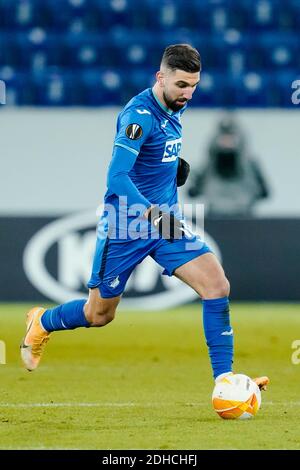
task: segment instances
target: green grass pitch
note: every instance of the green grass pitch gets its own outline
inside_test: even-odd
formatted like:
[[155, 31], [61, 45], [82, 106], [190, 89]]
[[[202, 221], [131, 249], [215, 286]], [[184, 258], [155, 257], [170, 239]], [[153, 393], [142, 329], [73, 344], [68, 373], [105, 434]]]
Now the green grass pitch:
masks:
[[119, 312], [114, 321], [106, 327], [54, 333], [45, 351], [40, 367], [34, 372], [30, 373], [23, 369], [19, 357], [19, 344], [24, 332], [24, 316], [30, 305], [0, 305], [0, 339], [6, 344], [6, 364], [0, 365], [0, 449], [300, 449], [300, 365], [292, 364], [292, 342], [300, 338], [300, 316], [299, 305], [271, 304], [236, 304], [232, 304], [232, 323], [235, 333], [235, 357], [234, 370], [251, 376], [269, 375], [272, 383], [262, 397], [262, 408], [254, 419], [246, 421], [222, 421], [211, 408], [211, 395], [213, 384], [207, 352], [202, 330], [201, 309], [197, 304], [165, 311], [147, 313]]

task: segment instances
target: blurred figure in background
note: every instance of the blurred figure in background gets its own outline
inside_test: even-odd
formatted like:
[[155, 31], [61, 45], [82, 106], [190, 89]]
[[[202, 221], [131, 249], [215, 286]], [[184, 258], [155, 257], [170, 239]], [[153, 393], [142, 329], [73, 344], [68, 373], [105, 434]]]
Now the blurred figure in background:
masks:
[[222, 117], [218, 125], [218, 129], [209, 146], [208, 156], [208, 160], [203, 170], [194, 174], [193, 182], [188, 191], [189, 196], [193, 198], [199, 196], [203, 196], [206, 209], [206, 215], [213, 217], [244, 217], [253, 215], [253, 210], [257, 201], [268, 197], [269, 191], [258, 162], [249, 155], [244, 136], [232, 115], [229, 113]]

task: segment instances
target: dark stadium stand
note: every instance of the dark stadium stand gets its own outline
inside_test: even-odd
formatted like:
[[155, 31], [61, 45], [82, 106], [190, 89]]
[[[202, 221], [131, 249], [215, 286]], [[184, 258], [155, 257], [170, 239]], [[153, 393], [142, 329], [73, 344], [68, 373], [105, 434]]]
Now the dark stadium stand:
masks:
[[120, 105], [133, 95], [151, 84], [163, 50], [169, 44], [188, 42], [198, 48], [202, 56], [203, 66], [202, 85], [192, 101], [192, 106], [227, 107], [291, 107], [291, 82], [300, 77], [300, 0], [62, 0], [0, 0], [0, 78], [7, 83], [7, 104], [45, 106], [87, 106]]

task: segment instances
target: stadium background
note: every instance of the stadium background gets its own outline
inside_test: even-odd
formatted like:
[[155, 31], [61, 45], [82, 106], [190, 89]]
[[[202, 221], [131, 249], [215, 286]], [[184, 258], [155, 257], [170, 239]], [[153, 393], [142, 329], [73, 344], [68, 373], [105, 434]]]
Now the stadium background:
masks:
[[[256, 205], [255, 217], [245, 219], [205, 220], [205, 227], [216, 246], [232, 285], [232, 301], [299, 301], [300, 250], [299, 161], [299, 103], [300, 55], [300, 0], [86, 0], [0, 0], [0, 79], [6, 84], [0, 100], [1, 170], [0, 203], [0, 298], [2, 305], [3, 340], [16, 346], [16, 338], [12, 336], [10, 324], [21, 334], [24, 307], [7, 306], [4, 302], [58, 302], [86, 294], [84, 284], [88, 277], [95, 238], [96, 210], [104, 195], [106, 170], [110, 157], [117, 113], [132, 96], [151, 85], [164, 48], [169, 44], [188, 42], [199, 49], [203, 64], [201, 84], [184, 116], [183, 127], [184, 139], [182, 156], [189, 160], [194, 171], [202, 165], [206, 157], [208, 143], [224, 110], [233, 111], [246, 134], [250, 149], [258, 158], [270, 187], [270, 197]], [[237, 309], [237, 324], [241, 325], [240, 346], [255, 347], [248, 335], [264, 343], [263, 331], [274, 321], [269, 347], [256, 349], [263, 364], [272, 364], [272, 354], [277, 358], [277, 366], [293, 377], [295, 388], [299, 382], [298, 372], [290, 364], [291, 341], [297, 337], [298, 319], [289, 311], [298, 307], [267, 304], [254, 304], [248, 309], [241, 304]], [[159, 269], [146, 261], [130, 282], [122, 305], [133, 312], [127, 315], [142, 327], [143, 320], [134, 317], [134, 310], [150, 309], [157, 310], [196, 301], [196, 296], [174, 280], [161, 280]], [[256, 442], [256, 431], [253, 427], [250, 444], [225, 442], [221, 435], [214, 447], [272, 446], [273, 440]], [[198, 441], [187, 442], [161, 436], [161, 445], [166, 448], [178, 445], [196, 447]], [[13, 390], [17, 353], [11, 352], [9, 358], [13, 365], [6, 378]], [[24, 441], [15, 443], [12, 430], [2, 442], [1, 446], [24, 448]], [[154, 433], [146, 444], [136, 436], [133, 448], [159, 445]], [[238, 360], [252, 373], [257, 373], [257, 366], [241, 354]], [[298, 447], [300, 442], [295, 436], [291, 442], [276, 440], [277, 446]], [[103, 446], [130, 446], [130, 438], [120, 441], [104, 442]], [[71, 364], [74, 358], [61, 338], [58, 344]], [[76, 389], [65, 366], [58, 376]], [[92, 332], [91, 343], [85, 347], [86, 360], [95, 353]], [[80, 447], [80, 437], [64, 441], [67, 447]], [[54, 430], [52, 440], [43, 443], [44, 447], [59, 447]], [[239, 309], [247, 320], [249, 330], [243, 334], [243, 320], [239, 323]], [[89, 436], [82, 447], [102, 445]], [[90, 397], [97, 399], [96, 380], [90, 387]], [[191, 202], [185, 189], [180, 190], [182, 202]], [[40, 447], [38, 434], [27, 446]], [[108, 348], [111, 340], [108, 332], [101, 337]], [[291, 330], [283, 327], [283, 317], [290, 319]], [[53, 348], [54, 364], [59, 364], [60, 356]], [[261, 331], [253, 323], [260, 313]], [[76, 331], [73, 347], [76, 354], [76, 341], [82, 341]], [[183, 328], [185, 324], [180, 312], [176, 317]], [[120, 361], [132, 379], [130, 366]], [[280, 331], [285, 339], [284, 343], [277, 344]], [[191, 306], [186, 317], [188, 326], [192, 313]], [[163, 379], [156, 385], [162, 394]], [[276, 320], [272, 320], [271, 310], [277, 312]], [[203, 363], [207, 368], [207, 359], [203, 350]], [[111, 385], [119, 386], [115, 376]], [[114, 371], [114, 357], [109, 365]], [[120, 322], [126, 330], [126, 320]]]

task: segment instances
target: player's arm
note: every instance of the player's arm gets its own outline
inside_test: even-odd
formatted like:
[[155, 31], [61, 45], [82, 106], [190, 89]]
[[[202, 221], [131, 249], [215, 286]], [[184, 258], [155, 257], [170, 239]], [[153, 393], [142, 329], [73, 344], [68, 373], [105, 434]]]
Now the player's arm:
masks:
[[117, 135], [115, 141], [112, 158], [108, 171], [107, 184], [109, 190], [118, 196], [126, 196], [128, 205], [137, 204], [142, 204], [148, 209], [151, 205], [150, 201], [144, 197], [132, 181], [129, 175], [130, 170], [132, 169], [139, 154], [141, 147], [151, 132], [152, 128], [152, 116], [150, 112], [142, 108], [136, 108], [130, 110], [123, 115], [118, 123]]
[[129, 176], [129, 172], [133, 167], [137, 157], [137, 155], [129, 150], [115, 145], [112, 158], [108, 173], [107, 184], [109, 190], [118, 196], [127, 196], [127, 205], [142, 204], [147, 208], [151, 206], [151, 204], [141, 193], [134, 184]]

